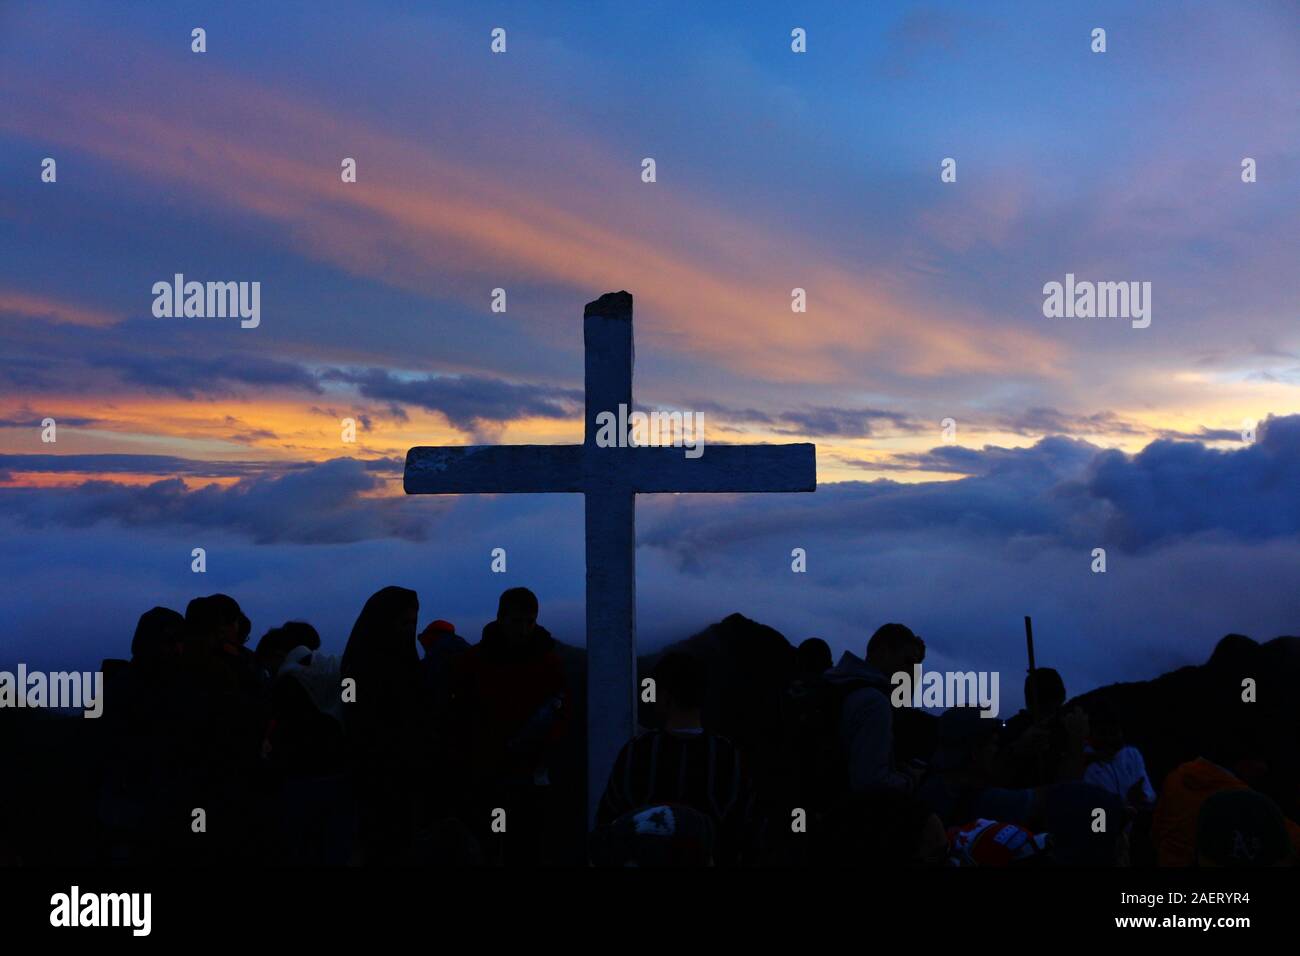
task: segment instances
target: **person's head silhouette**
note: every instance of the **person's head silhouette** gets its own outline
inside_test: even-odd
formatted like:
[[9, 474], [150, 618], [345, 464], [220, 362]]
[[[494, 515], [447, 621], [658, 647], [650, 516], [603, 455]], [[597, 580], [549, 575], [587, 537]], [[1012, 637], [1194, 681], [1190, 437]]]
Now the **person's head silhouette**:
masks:
[[505, 590], [500, 596], [496, 618], [500, 634], [510, 645], [515, 646], [524, 643], [532, 636], [537, 624], [539, 605], [536, 595], [526, 587], [516, 587]]
[[796, 671], [802, 675], [815, 675], [823, 673], [832, 667], [834, 662], [831, 650], [826, 641], [813, 637], [803, 641], [796, 650]]
[[867, 662], [889, 676], [898, 672], [910, 672], [925, 659], [925, 643], [909, 628], [899, 623], [887, 623], [877, 629], [868, 642], [866, 652]]
[[679, 651], [671, 651], [660, 659], [654, 670], [656, 705], [663, 727], [670, 730], [696, 729], [700, 727], [702, 710], [707, 684], [707, 676], [703, 663], [693, 655]]
[[1026, 675], [1024, 686], [1025, 700], [1034, 704], [1037, 708], [1039, 718], [1052, 716], [1064, 703], [1067, 697], [1065, 685], [1059, 672], [1052, 668], [1038, 668]]

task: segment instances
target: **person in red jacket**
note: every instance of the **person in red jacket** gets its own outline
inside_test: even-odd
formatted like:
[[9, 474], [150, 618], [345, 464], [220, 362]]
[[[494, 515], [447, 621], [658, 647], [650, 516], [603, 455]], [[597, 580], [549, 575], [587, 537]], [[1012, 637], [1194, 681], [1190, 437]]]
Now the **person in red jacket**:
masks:
[[568, 692], [556, 640], [537, 621], [539, 603], [532, 591], [521, 587], [506, 590], [500, 597], [497, 618], [484, 627], [481, 641], [461, 654], [457, 662], [452, 705], [456, 739], [461, 748], [460, 761], [467, 776], [471, 797], [466, 824], [487, 837], [489, 857], [501, 862], [532, 864], [540, 862], [550, 794], [549, 761], [568, 726]]

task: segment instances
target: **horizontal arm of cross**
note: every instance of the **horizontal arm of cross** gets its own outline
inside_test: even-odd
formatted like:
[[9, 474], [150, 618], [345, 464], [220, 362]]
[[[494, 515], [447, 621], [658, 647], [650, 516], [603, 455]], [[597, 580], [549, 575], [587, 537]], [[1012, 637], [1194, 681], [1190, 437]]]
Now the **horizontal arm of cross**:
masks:
[[403, 486], [407, 494], [471, 494], [583, 492], [620, 488], [639, 493], [719, 493], [815, 491], [816, 484], [815, 446], [811, 444], [776, 445], [710, 445], [696, 458], [686, 458], [684, 449], [675, 447], [645, 447], [600, 449], [575, 445], [459, 446], [412, 448], [408, 453]]
[[771, 445], [708, 445], [698, 458], [687, 458], [680, 447], [639, 447], [623, 450], [615, 457], [622, 459], [616, 467], [637, 493], [731, 493], [754, 492], [810, 492], [816, 489], [815, 444], [803, 443]]
[[415, 447], [408, 450], [404, 478], [404, 489], [407, 494], [469, 494], [583, 492], [583, 447], [578, 445], [502, 445], [484, 446]]

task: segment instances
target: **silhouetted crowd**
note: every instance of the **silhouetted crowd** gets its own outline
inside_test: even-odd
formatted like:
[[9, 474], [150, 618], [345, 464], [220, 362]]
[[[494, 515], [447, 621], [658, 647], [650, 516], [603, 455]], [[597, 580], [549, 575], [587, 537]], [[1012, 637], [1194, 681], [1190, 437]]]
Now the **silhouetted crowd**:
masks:
[[581, 752], [585, 732], [562, 647], [538, 621], [538, 599], [526, 588], [508, 589], [476, 644], [439, 619], [420, 631], [417, 593], [388, 586], [366, 600], [340, 660], [323, 653], [317, 630], [302, 621], [271, 628], [250, 648], [251, 624], [236, 601], [222, 593], [192, 600], [183, 614], [159, 606], [140, 616], [128, 661], [105, 662], [104, 713], [95, 725], [89, 769], [59, 780], [78, 794], [41, 809], [40, 791], [6, 805], [0, 863], [42, 863], [41, 842], [63, 814], [87, 815], [85, 860], [111, 865], [170, 864], [513, 866], [584, 863], [599, 866], [1274, 866], [1294, 863], [1300, 830], [1254, 782], [1266, 755], [1251, 734], [1231, 727], [1153, 786], [1142, 753], [1127, 741], [1119, 714], [1104, 702], [1071, 707], [1059, 673], [1040, 667], [1025, 680], [1026, 709], [1004, 722], [963, 706], [931, 719], [891, 704], [891, 675], [922, 663], [926, 645], [907, 626], [886, 623], [870, 637], [862, 657], [847, 651], [836, 664], [825, 641], [810, 638], [795, 649], [793, 677], [763, 705], [761, 745], [719, 732], [705, 716], [718, 663], [681, 648], [661, 655], [641, 688], [643, 731], [621, 748], [591, 827], [587, 826]]

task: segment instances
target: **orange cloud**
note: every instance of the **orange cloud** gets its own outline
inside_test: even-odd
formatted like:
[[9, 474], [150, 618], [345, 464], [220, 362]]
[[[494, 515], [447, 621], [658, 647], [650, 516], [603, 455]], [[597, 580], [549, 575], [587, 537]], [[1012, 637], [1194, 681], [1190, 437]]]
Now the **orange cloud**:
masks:
[[0, 289], [0, 313], [16, 315], [23, 317], [85, 326], [100, 327], [112, 325], [119, 321], [117, 317], [99, 310], [10, 289]]

